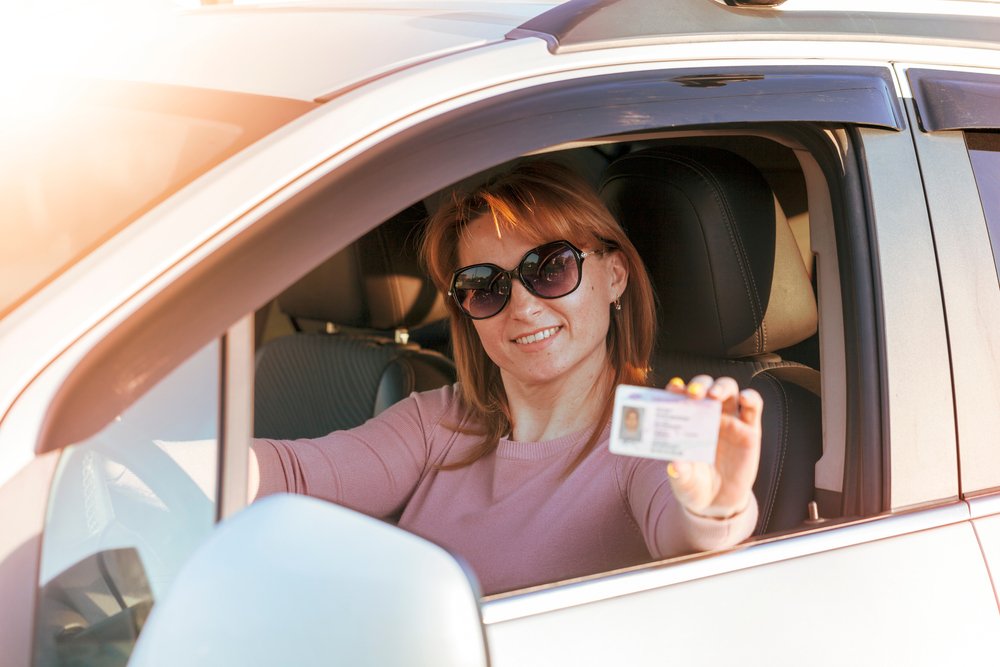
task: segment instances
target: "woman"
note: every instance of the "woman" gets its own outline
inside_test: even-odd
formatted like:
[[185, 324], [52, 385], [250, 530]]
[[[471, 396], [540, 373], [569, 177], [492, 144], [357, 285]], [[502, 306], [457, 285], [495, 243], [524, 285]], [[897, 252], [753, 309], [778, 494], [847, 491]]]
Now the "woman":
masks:
[[437, 286], [449, 295], [452, 340], [459, 381], [455, 386], [412, 395], [360, 427], [313, 440], [256, 442], [251, 485], [262, 495], [279, 491], [308, 493], [384, 518], [398, 518], [398, 525], [447, 547], [470, 562], [487, 594], [623, 567], [658, 558], [735, 544], [751, 534], [758, 511], [751, 490], [759, 457], [761, 398], [752, 390], [740, 392], [732, 379], [698, 376], [687, 385], [676, 377], [667, 388], [697, 399], [722, 401], [723, 413], [715, 465], [618, 457], [607, 451], [613, 395], [616, 384], [645, 384], [654, 336], [654, 306], [651, 285], [635, 248], [591, 189], [565, 168], [541, 162], [523, 165], [469, 195], [456, 196], [430, 219], [424, 243], [424, 259]]

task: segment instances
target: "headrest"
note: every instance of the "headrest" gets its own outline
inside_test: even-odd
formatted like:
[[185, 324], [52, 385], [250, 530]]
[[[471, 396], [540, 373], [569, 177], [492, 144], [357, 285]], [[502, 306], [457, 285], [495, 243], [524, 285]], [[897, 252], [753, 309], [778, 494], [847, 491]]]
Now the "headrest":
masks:
[[785, 216], [762, 174], [750, 163], [730, 151], [704, 147], [648, 148], [623, 156], [609, 166], [601, 188], [601, 196], [633, 240], [645, 262], [661, 306], [659, 350], [732, 358], [760, 355], [801, 342], [817, 330], [817, 307], [810, 280]]
[[367, 234], [322, 264], [279, 296], [278, 301], [280, 309], [291, 317], [324, 322], [350, 327], [381, 330], [411, 328], [447, 317], [447, 313], [441, 296], [419, 264], [419, 226], [425, 217], [423, 206], [419, 205], [408, 209]]

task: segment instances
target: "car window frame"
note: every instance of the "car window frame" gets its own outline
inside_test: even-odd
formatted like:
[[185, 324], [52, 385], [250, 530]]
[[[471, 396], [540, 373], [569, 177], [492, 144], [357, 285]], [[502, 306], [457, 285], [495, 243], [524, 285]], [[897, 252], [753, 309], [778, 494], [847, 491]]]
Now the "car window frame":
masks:
[[[273, 293], [260, 283], [289, 285], [302, 270], [275, 266], [274, 262], [256, 262], [257, 272], [248, 272], [249, 265], [268, 256], [267, 250], [284, 245], [318, 264], [324, 255], [340, 249], [373, 226], [371, 220], [386, 220], [399, 206], [370, 202], [354, 207], [370, 214], [361, 222], [357, 213], [335, 234], [322, 216], [321, 192], [339, 189], [346, 191], [378, 191], [379, 173], [364, 172], [366, 165], [395, 149], [408, 159], [387, 166], [404, 178], [384, 178], [400, 191], [397, 202], [413, 202], [449, 182], [536, 149], [585, 136], [604, 135], [624, 129], [638, 131], [635, 119], [627, 119], [624, 127], [617, 110], [625, 103], [619, 102], [602, 118], [587, 117], [593, 131], [566, 122], [560, 127], [551, 120], [554, 110], [541, 105], [530, 114], [536, 121], [530, 132], [518, 132], [516, 141], [511, 141], [510, 126], [525, 127], [523, 120], [510, 118], [509, 109], [525, 98], [537, 102], [546, 94], [557, 109], [573, 97], [581, 108], [589, 111], [586, 100], [611, 85], [628, 85], [630, 75], [640, 82], [662, 83], [657, 75], [665, 69], [676, 75], [680, 97], [693, 97], [685, 81], [707, 72], [703, 69], [671, 67], [656, 70], [594, 76], [539, 86], [497, 96], [430, 120], [406, 131], [354, 160], [351, 168], [341, 168], [317, 180], [301, 195], [268, 215], [231, 242], [226, 252], [213, 254], [141, 309], [148, 312], [163, 307], [163, 316], [181, 325], [181, 310], [199, 310], [198, 297], [185, 286], [195, 283], [210, 284], [209, 292], [224, 290], [235, 297], [226, 315], [206, 313], [197, 323], [203, 327], [223, 331], [232, 321], [260, 305], [262, 293]], [[743, 107], [727, 113], [727, 105], [712, 103], [722, 112], [747, 122], [796, 122], [839, 119], [835, 109], [844, 108], [847, 121], [858, 122], [858, 105], [867, 100], [871, 116], [868, 123], [901, 130], [904, 122], [896, 110], [888, 69], [877, 67], [795, 67], [769, 65], [758, 67], [709, 68], [707, 76], [737, 77], [763, 73], [787, 77], [790, 83], [778, 92], [784, 104], [750, 114]], [[131, 387], [132, 383], [119, 374], [131, 364], [98, 364], [90, 361], [108, 354], [144, 362], [146, 383], [163, 373], [159, 357], [168, 345], [193, 350], [209, 336], [192, 336], [190, 326], [166, 331], [149, 323], [155, 318], [140, 312], [102, 341], [73, 372], [53, 402], [37, 451], [49, 451], [79, 439], [79, 434], [66, 433], [52, 415], [66, 410], [76, 419], [62, 419], [61, 423], [85, 423], [95, 429], [95, 420], [73, 404], [72, 396], [86, 394], [85, 386]], [[805, 78], [811, 71], [824, 77], [842, 71], [854, 78], [849, 86], [838, 80], [837, 87], [848, 95], [837, 104], [825, 102], [820, 110], [812, 102], [818, 87]], [[662, 95], [663, 108], [639, 122], [653, 130], [675, 125], [678, 109], [670, 96]], [[313, 239], [320, 250], [280, 240], [283, 230], [275, 223], [288, 217], [301, 221], [300, 237]], [[423, 161], [446, 166], [430, 186], [404, 177]], [[445, 163], [431, 158], [446, 154], [438, 146], [453, 145], [470, 132], [474, 151], [464, 150]], [[568, 108], [560, 118], [581, 118], [580, 109]], [[866, 81], [870, 82], [860, 98], [849, 93]], [[226, 262], [224, 256], [242, 252], [247, 259]], [[234, 275], [241, 270], [250, 281], [241, 283]], [[793, 104], [799, 97], [810, 102], [803, 108]], [[640, 87], [634, 94], [641, 99], [649, 90]], [[419, 150], [401, 148], [414, 140]], [[728, 122], [724, 115], [709, 126]], [[715, 86], [706, 88], [717, 99]], [[127, 398], [121, 390], [113, 398]], [[335, 203], [332, 210], [346, 210]]]
[[1000, 432], [1000, 368], [981, 362], [985, 359], [996, 359], [1000, 353], [1000, 288], [988, 225], [965, 136], [965, 130], [1000, 132], [1000, 70], [901, 64], [895, 65], [904, 89], [904, 103], [913, 123], [912, 135], [922, 173], [922, 179], [938, 257], [942, 295], [945, 301], [953, 384], [961, 496], [965, 498], [1000, 492], [1000, 454], [995, 445], [996, 432]]
[[[551, 144], [615, 131], [618, 126], [598, 109], [591, 132], [558, 122], [581, 109], [563, 109], [562, 115], [542, 107], [535, 110], [537, 124], [511, 141], [508, 103], [515, 99], [538, 99], [542, 86], [528, 86], [515, 92], [500, 94], [417, 124], [315, 180], [300, 194], [278, 206], [143, 305], [135, 315], [101, 340], [72, 374], [50, 406], [39, 451], [58, 448], [73, 435], [55, 428], [60, 419], [69, 422], [81, 412], [72, 399], [97, 386], [125, 387], [145, 361], [146, 378], [153, 378], [182, 351], [196, 345], [207, 333], [225, 330], [322, 260], [394, 213], [397, 209], [471, 173]], [[849, 402], [857, 411], [848, 415], [849, 429], [867, 453], [850, 464], [848, 475], [859, 480], [852, 507], [867, 518], [890, 509], [883, 494], [888, 473], [884, 466], [883, 383], [880, 366], [878, 295], [873, 292], [872, 264], [862, 168], [855, 154], [845, 165], [838, 153], [821, 162], [831, 184], [843, 180], [851, 191], [837, 197], [838, 214], [858, 219], [858, 226], [844, 229], [837, 243], [846, 250], [838, 255], [846, 293], [851, 293], [848, 324], [865, 330], [851, 354], [865, 362], [850, 364], [855, 375], [848, 383]], [[831, 143], [818, 128], [812, 133], [794, 105], [785, 105], [784, 116], [762, 115], [751, 125], [783, 123], [799, 128], [820, 155]], [[594, 86], [608, 85], [608, 75], [597, 74], [558, 84], [552, 99], [565, 105], [567, 95], [576, 96], [580, 105], [593, 98]], [[879, 87], [892, 96], [879, 117], [892, 120], [872, 122], [884, 134], [899, 135], [906, 122], [894, 112], [894, 87]], [[436, 175], [407, 179], [432, 156], [445, 156]], [[357, 193], [376, 192], [388, 182], [394, 184], [396, 198], [359, 198]], [[671, 126], [671, 117], [651, 115], [644, 121], [651, 130]], [[329, 224], [329, 210], [351, 212], [339, 228]], [[227, 294], [225, 308], [206, 307], [214, 302], [206, 294]], [[694, 76], [690, 69], [670, 66], [657, 69], [685, 76]], [[276, 253], [297, 258], [296, 264], [267, 261]], [[851, 142], [860, 141], [856, 125], [846, 125]], [[699, 126], [705, 128], [740, 126], [725, 122]], [[890, 69], [876, 67], [884, 83]], [[191, 312], [197, 312], [196, 327], [189, 327]], [[456, 150], [460, 139], [467, 141], [466, 150]], [[634, 73], [641, 78], [649, 78], [648, 70]], [[816, 95], [815, 87], [797, 94]], [[757, 73], [775, 66], [752, 67]], [[810, 67], [795, 67], [800, 74]]]

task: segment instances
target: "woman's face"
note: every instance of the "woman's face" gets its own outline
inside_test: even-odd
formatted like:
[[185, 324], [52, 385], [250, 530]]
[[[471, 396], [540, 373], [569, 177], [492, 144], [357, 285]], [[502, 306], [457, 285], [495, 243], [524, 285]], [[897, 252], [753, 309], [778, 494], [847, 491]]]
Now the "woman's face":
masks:
[[639, 427], [639, 413], [635, 410], [629, 410], [625, 412], [624, 424], [627, 431], [637, 431]]
[[[505, 385], [510, 391], [512, 383], [534, 386], [574, 379], [592, 383], [607, 365], [606, 336], [610, 322], [610, 304], [625, 290], [628, 274], [619, 253], [587, 256], [583, 263], [581, 284], [573, 293], [554, 299], [542, 299], [530, 293], [519, 280], [513, 280], [509, 302], [500, 313], [490, 318], [473, 321], [486, 353], [501, 370]], [[482, 263], [493, 263], [505, 269], [513, 269], [527, 252], [538, 245], [514, 231], [505, 231], [499, 239], [492, 217], [488, 214], [470, 222], [459, 243], [458, 254], [460, 266]], [[596, 248], [584, 247], [585, 252]]]

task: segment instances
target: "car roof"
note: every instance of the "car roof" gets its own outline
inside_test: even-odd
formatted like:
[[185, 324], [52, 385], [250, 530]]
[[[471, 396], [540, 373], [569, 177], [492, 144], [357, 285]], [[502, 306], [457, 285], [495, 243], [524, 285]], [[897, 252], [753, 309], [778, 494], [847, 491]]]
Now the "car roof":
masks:
[[[0, 100], [11, 100], [0, 112], [5, 129], [21, 127], [19, 143], [2, 158], [28, 180], [46, 178], [48, 198], [44, 206], [31, 204], [31, 193], [21, 185], [0, 194], [0, 211], [22, 223], [1, 253], [0, 320], [144, 211], [227, 157], [324, 101], [370, 81], [415, 64], [498, 41], [521, 22], [558, 4], [552, 0], [470, 2], [466, 0], [389, 1], [375, 5], [355, 2], [302, 2], [246, 6], [212, 6], [190, 10], [163, 5], [68, 7], [64, 13], [29, 7], [16, 12], [0, 11], [0, 25], [10, 18], [24, 43], [0, 44], [0, 56], [23, 63], [12, 71], [15, 80], [0, 92]], [[96, 116], [91, 109], [128, 109], [120, 134], [135, 142], [125, 127], [144, 119], [157, 144], [146, 153], [168, 156], [174, 133], [149, 120], [150, 113], [202, 118], [201, 131], [225, 122], [240, 130], [240, 141], [195, 167], [178, 159], [171, 178], [134, 180], [128, 197], [115, 197], [77, 184], [89, 182], [66, 165], [56, 174], [45, 165], [52, 162], [31, 138], [64, 141], [60, 163], [74, 166], [74, 155], [101, 139], [80, 119]], [[75, 141], [66, 135], [76, 126], [89, 128], [87, 140]], [[108, 148], [104, 172], [118, 153]], [[241, 112], [246, 122], [233, 122]], [[71, 188], [78, 196], [65, 196]]]
[[[833, 3], [816, 0], [790, 0], [777, 9], [730, 8], [714, 0], [672, 0], [667, 9], [659, 0], [493, 0], [391, 0], [369, 4], [355, 0], [294, 1], [259, 4], [215, 5], [186, 10], [158, 5], [114, 16], [92, 16], [85, 9], [54, 24], [44, 12], [44, 40], [38, 51], [26, 54], [25, 60], [68, 39], [74, 57], [54, 60], [70, 74], [89, 80], [139, 82], [320, 103], [409, 66], [506, 39], [542, 37], [557, 52], [641, 43], [720, 38], [720, 34], [736, 39], [855, 36], [872, 39], [890, 39], [890, 35], [908, 35], [910, 39], [948, 39], [996, 46], [1000, 6], [996, 3], [925, 0], [885, 5], [879, 12], [833, 11], [830, 7], [850, 6], [850, 0]], [[27, 288], [11, 285], [14, 294], [0, 300], [0, 316], [9, 304], [24, 300], [41, 283], [31, 280]], [[928, 17], [915, 11], [943, 11], [954, 7], [956, 15]], [[994, 18], [967, 19], [968, 13], [994, 14]]]
[[114, 48], [89, 48], [87, 61], [77, 67], [82, 75], [103, 79], [140, 81], [307, 100], [321, 100], [369, 80], [430, 59], [504, 39], [506, 34], [521, 23], [559, 4], [557, 0], [485, 1], [426, 0], [419, 2], [303, 2], [253, 5], [216, 5], [186, 10], [160, 8], [115, 17]]
[[906, 2], [790, 0], [771, 8], [727, 6], [720, 0], [625, 0], [393, 0], [369, 3], [348, 0], [296, 1], [253, 4], [212, 5], [196, 9], [130, 12], [128, 25], [114, 28], [118, 48], [88, 49], [91, 58], [80, 61], [90, 77], [171, 84], [298, 99], [323, 101], [366, 82], [412, 65], [507, 38], [542, 37], [554, 52], [698, 39], [858, 39], [935, 42], [955, 45], [996, 46], [1000, 32], [1000, 3], [977, 0], [913, 0]]
[[573, 0], [527, 21], [507, 36], [514, 38], [534, 36], [545, 39], [554, 53], [626, 46], [675, 42], [776, 39], [785, 40], [853, 40], [920, 43], [995, 48], [1000, 44], [1000, 3], [956, 0], [912, 0], [908, 2], [829, 2], [822, 0], [776, 1], [773, 6], [729, 7], [720, 0], [673, 0], [668, 4], [647, 0]]

